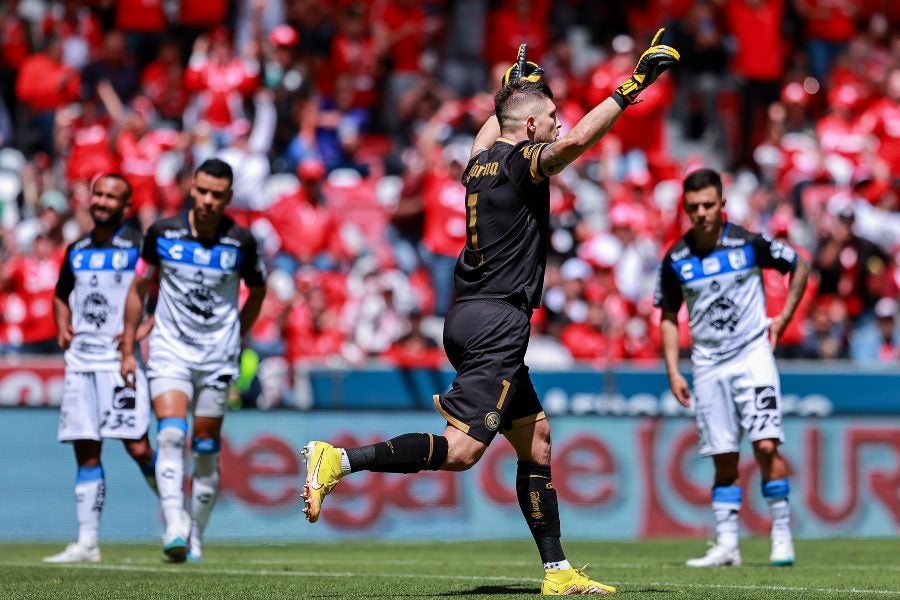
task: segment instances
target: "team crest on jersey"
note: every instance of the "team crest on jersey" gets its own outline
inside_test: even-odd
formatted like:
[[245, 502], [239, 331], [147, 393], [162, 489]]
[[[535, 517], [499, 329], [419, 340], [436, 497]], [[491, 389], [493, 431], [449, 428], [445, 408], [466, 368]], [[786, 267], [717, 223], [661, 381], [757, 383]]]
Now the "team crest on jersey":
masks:
[[115, 251], [112, 255], [112, 265], [115, 270], [119, 271], [123, 270], [127, 267], [128, 263], [128, 255], [127, 251], [121, 250]]
[[234, 268], [236, 264], [237, 258], [237, 253], [233, 250], [222, 250], [220, 254], [220, 265], [223, 270], [229, 270]]
[[711, 304], [705, 315], [705, 320], [709, 323], [716, 329], [721, 331], [726, 329], [730, 332], [734, 332], [738, 319], [738, 307], [734, 302], [727, 298], [721, 297]]
[[485, 427], [490, 431], [498, 431], [500, 424], [500, 416], [498, 412], [490, 412], [485, 416], [484, 421]]
[[733, 250], [728, 252], [728, 257], [729, 263], [733, 269], [738, 270], [746, 267], [747, 263], [747, 259], [746, 255], [743, 250]]
[[190, 290], [185, 296], [186, 305], [188, 310], [204, 319], [208, 319], [212, 317], [214, 313], [214, 308], [217, 302], [214, 294], [210, 289], [203, 287]]
[[109, 317], [111, 311], [109, 302], [105, 296], [97, 292], [91, 292], [82, 303], [81, 308], [82, 317], [89, 323], [98, 328], [98, 329], [106, 323]]

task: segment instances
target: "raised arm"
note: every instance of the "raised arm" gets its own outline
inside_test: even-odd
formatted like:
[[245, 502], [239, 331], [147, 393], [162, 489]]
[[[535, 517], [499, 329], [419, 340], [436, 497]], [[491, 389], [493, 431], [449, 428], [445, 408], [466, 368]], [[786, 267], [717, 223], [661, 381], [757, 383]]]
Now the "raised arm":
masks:
[[659, 29], [651, 42], [650, 47], [641, 56], [631, 76], [622, 83], [611, 96], [589, 111], [566, 135], [546, 147], [541, 154], [541, 168], [547, 176], [558, 173], [601, 139], [609, 130], [628, 105], [636, 103], [638, 95], [680, 59], [680, 54], [673, 48], [658, 43], [663, 35], [665, 29]]

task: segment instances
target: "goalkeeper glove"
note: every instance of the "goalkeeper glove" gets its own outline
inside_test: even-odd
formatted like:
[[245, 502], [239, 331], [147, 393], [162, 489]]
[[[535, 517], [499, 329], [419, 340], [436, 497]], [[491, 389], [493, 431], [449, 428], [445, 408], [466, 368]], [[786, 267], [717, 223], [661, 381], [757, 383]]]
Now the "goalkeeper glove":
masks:
[[627, 106], [638, 102], [637, 97], [643, 90], [654, 82], [663, 73], [681, 59], [679, 52], [670, 46], [657, 44], [666, 29], [660, 28], [656, 33], [649, 48], [642, 54], [631, 76], [618, 86], [612, 97], [623, 109]]
[[508, 68], [505, 72], [501, 80], [501, 86], [505, 86], [511, 83], [522, 81], [533, 83], [538, 83], [542, 81], [544, 72], [543, 68], [534, 62], [526, 61], [527, 43], [523, 43], [519, 46], [517, 62]]

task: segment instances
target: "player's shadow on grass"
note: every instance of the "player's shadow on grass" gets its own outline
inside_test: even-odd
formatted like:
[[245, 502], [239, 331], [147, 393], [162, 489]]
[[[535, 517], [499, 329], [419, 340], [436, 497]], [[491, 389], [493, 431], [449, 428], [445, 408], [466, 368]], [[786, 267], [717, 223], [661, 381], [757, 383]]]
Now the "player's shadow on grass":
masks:
[[502, 595], [533, 594], [538, 593], [540, 589], [533, 585], [519, 584], [513, 584], [509, 585], [488, 585], [475, 587], [469, 590], [448, 592], [440, 595], [451, 597], [456, 596], [467, 597], [479, 595]]

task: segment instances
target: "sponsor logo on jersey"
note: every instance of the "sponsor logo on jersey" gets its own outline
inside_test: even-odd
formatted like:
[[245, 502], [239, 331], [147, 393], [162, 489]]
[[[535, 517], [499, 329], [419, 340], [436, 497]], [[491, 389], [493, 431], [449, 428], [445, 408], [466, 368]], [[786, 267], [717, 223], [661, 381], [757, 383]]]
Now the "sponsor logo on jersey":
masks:
[[730, 332], [734, 332], [738, 319], [738, 314], [737, 305], [731, 300], [724, 297], [716, 299], [707, 310], [704, 319], [716, 329], [721, 331], [726, 329]]
[[721, 265], [717, 256], [711, 256], [702, 260], [701, 267], [704, 274], [709, 275], [715, 274], [721, 272]]
[[81, 312], [82, 316], [86, 321], [99, 329], [103, 325], [107, 322], [111, 309], [110, 303], [106, 297], [98, 292], [92, 292], [86, 296], [81, 306]]
[[679, 271], [681, 279], [686, 281], [692, 279], [694, 276], [693, 269], [693, 265], [689, 262], [685, 262], [687, 263], [682, 264]]
[[100, 269], [104, 266], [105, 260], [105, 255], [100, 252], [95, 252], [90, 254], [89, 263], [89, 269]]
[[122, 248], [134, 248], [134, 242], [120, 237], [115, 237], [112, 241], [112, 245]]
[[202, 247], [196, 247], [193, 251], [193, 262], [198, 265], [209, 265], [211, 261], [212, 255], [212, 251]]
[[723, 237], [719, 243], [724, 247], [733, 247], [731, 248], [746, 246], [746, 240], [739, 238]]
[[164, 237], [168, 239], [175, 239], [184, 237], [187, 233], [187, 229], [178, 229], [176, 230], [165, 230], [163, 233]]
[[678, 261], [683, 259], [687, 257], [690, 253], [690, 247], [685, 247], [672, 253], [670, 257], [672, 261]]

